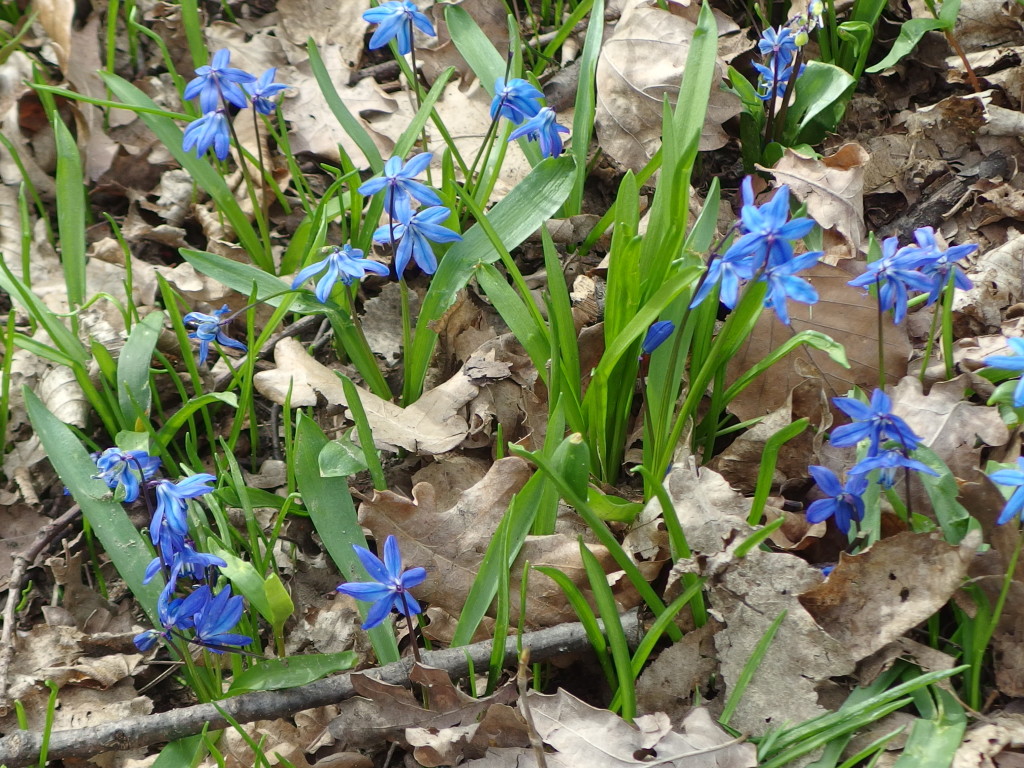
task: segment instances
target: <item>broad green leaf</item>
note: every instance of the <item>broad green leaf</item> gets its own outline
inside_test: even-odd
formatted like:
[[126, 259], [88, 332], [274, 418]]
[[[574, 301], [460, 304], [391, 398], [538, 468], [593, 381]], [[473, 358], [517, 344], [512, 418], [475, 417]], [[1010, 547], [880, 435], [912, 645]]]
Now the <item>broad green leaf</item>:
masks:
[[868, 73], [880, 72], [894, 65], [913, 50], [928, 31], [939, 30], [950, 26], [947, 22], [933, 18], [915, 19], [907, 20], [901, 27], [900, 32], [888, 55], [874, 65], [864, 70]]
[[160, 311], [153, 311], [140, 322], [134, 325], [117, 361], [117, 379], [118, 399], [124, 423], [134, 425], [137, 418], [148, 417], [152, 396], [150, 385], [150, 367], [154, 350], [163, 326], [164, 314]]
[[144, 572], [153, 557], [153, 551], [134, 526], [121, 504], [115, 503], [105, 483], [95, 478], [96, 466], [73, 432], [50, 412], [30, 389], [25, 387], [23, 393], [29, 418], [58, 476], [71, 493], [115, 567], [155, 626], [159, 626], [156, 604], [162, 585], [157, 578], [143, 586]]
[[347, 434], [338, 439], [325, 444], [318, 457], [320, 473], [322, 477], [348, 477], [366, 469], [368, 465], [362, 448], [356, 445]]

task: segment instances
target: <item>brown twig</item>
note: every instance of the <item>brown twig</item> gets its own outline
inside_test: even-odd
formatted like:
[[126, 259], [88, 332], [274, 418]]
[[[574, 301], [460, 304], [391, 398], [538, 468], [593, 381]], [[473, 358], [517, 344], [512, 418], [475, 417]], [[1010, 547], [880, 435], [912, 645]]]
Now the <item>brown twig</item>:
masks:
[[[49, 739], [48, 756], [50, 760], [90, 757], [107, 751], [132, 749], [175, 740], [200, 733], [207, 726], [211, 731], [228, 725], [225, 714], [242, 723], [289, 716], [297, 712], [336, 703], [356, 694], [348, 673], [287, 690], [247, 693], [213, 704], [202, 704], [147, 716], [130, 718], [90, 727], [52, 732]], [[529, 649], [532, 659], [539, 661], [566, 654], [582, 652], [592, 647], [581, 623], [569, 623], [507, 639], [505, 645], [505, 663], [515, 663], [518, 658], [518, 643]], [[470, 662], [478, 669], [488, 666], [492, 643], [487, 641], [467, 646], [423, 653], [423, 664], [446, 670], [453, 678], [467, 674]], [[42, 741], [41, 733], [20, 731], [0, 739], [0, 763], [12, 768], [31, 765], [37, 762]], [[383, 682], [409, 686], [409, 674], [413, 661], [409, 659], [364, 672]], [[620, 617], [631, 643], [637, 643], [640, 627], [636, 611], [630, 611]]]
[[4, 609], [2, 634], [0, 632], [0, 712], [5, 712], [9, 706], [7, 696], [9, 669], [14, 653], [14, 627], [16, 619], [16, 610], [25, 575], [41, 552], [81, 513], [80, 507], [75, 503], [68, 511], [45, 526], [37, 535], [31, 545], [14, 557], [7, 593], [7, 601]]

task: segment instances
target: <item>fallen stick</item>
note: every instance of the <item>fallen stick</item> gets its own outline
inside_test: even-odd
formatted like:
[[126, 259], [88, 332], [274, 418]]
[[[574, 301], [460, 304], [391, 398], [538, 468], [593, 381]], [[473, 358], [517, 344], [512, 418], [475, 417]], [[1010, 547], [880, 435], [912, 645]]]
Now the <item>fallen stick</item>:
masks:
[[[224, 728], [229, 724], [217, 707], [240, 723], [284, 717], [300, 711], [335, 703], [356, 695], [348, 673], [286, 690], [247, 693], [212, 704], [203, 704], [89, 727], [51, 732], [47, 760], [90, 757], [107, 751], [131, 749], [179, 739], [200, 733], [207, 726], [212, 730]], [[529, 649], [531, 661], [540, 661], [564, 654], [585, 651], [591, 647], [581, 623], [568, 623], [550, 628], [526, 633], [521, 637], [523, 649]], [[468, 673], [470, 659], [477, 670], [489, 664], [492, 645], [491, 640], [472, 645], [422, 653], [423, 664], [443, 669], [456, 678]], [[41, 734], [29, 731], [19, 731], [0, 739], [0, 765], [16, 768], [36, 764], [43, 739]], [[387, 683], [406, 685], [413, 660], [409, 659], [360, 672]], [[632, 646], [638, 642], [640, 627], [636, 611], [630, 611], [619, 617]], [[515, 664], [519, 654], [518, 638], [512, 635], [505, 642], [505, 664]]]

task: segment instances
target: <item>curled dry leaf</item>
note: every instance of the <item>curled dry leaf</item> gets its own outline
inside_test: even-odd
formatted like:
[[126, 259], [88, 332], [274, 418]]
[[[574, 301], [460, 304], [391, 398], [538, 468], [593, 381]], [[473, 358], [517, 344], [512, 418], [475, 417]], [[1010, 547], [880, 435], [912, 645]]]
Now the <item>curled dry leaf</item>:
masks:
[[938, 534], [918, 534], [907, 531], [876, 542], [869, 550], [857, 555], [842, 554], [840, 561], [827, 580], [800, 594], [799, 602], [830, 635], [840, 641], [853, 658], [859, 660], [876, 651], [932, 615], [948, 601], [961, 584], [980, 541], [980, 535], [973, 531], [957, 546], [946, 544]]
[[[667, 10], [663, 10], [655, 0], [634, 0], [627, 4], [613, 32], [602, 48], [596, 72], [597, 99], [595, 127], [602, 149], [627, 168], [638, 172], [660, 147], [664, 99], [675, 104], [699, 9], [697, 4], [685, 5], [669, 0]], [[717, 149], [725, 144], [728, 138], [721, 124], [738, 114], [741, 108], [738, 98], [726, 91], [713, 87], [700, 142], [700, 150]], [[717, 17], [720, 35], [738, 32], [739, 28], [728, 19]], [[718, 61], [714, 83], [722, 79], [724, 68]]]
[[[787, 148], [781, 160], [772, 169], [762, 168], [775, 176], [776, 180], [789, 186], [795, 196], [807, 206], [808, 214], [825, 230], [835, 230], [846, 242], [845, 258], [855, 258], [861, 249], [866, 235], [863, 210], [864, 169], [871, 156], [859, 144], [851, 143], [841, 147], [832, 155], [818, 159], [806, 157]], [[831, 248], [825, 257], [837, 257], [837, 251]]]
[[952, 380], [935, 383], [927, 396], [923, 395], [921, 382], [914, 376], [904, 377], [892, 393], [893, 411], [903, 418], [921, 438], [923, 443], [941, 458], [957, 478], [967, 479], [979, 465], [982, 447], [1003, 446], [1010, 436], [997, 408], [973, 404], [964, 399], [967, 390], [972, 388], [969, 375], [961, 375]]
[[517, 696], [514, 679], [509, 681], [490, 696], [476, 699], [455, 688], [446, 671], [415, 664], [410, 675], [410, 680], [424, 689], [429, 701], [429, 709], [425, 709], [412, 692], [402, 686], [385, 683], [363, 674], [352, 674], [351, 680], [358, 697], [343, 701], [338, 707], [339, 714], [329, 725], [330, 732], [345, 749], [376, 748], [383, 741], [392, 741], [408, 746], [405, 736], [406, 728], [424, 728], [437, 729], [474, 724], [482, 713], [494, 704], [507, 704], [513, 702]]
[[[743, 421], [770, 413], [784, 403], [790, 391], [806, 378], [824, 378], [828, 398], [844, 395], [855, 386], [870, 390], [878, 384], [877, 309], [873, 300], [863, 292], [846, 284], [856, 275], [839, 266], [817, 264], [800, 275], [814, 285], [820, 300], [814, 306], [790, 302], [792, 330], [781, 323], [770, 310], [763, 312], [744, 346], [729, 362], [726, 379], [733, 381], [797, 332], [807, 329], [824, 333], [844, 346], [851, 368], [847, 369], [834, 362], [823, 352], [805, 347], [795, 350], [751, 383], [729, 406], [729, 411]], [[889, 381], [894, 384], [904, 375], [911, 347], [903, 328], [894, 326], [888, 318], [883, 325], [886, 373]]]
[[[537, 734], [554, 752], [544, 754], [548, 766], [562, 768], [624, 768], [649, 764], [677, 768], [751, 768], [757, 764], [755, 747], [751, 744], [738, 743], [715, 724], [706, 709], [696, 709], [684, 720], [681, 732], [673, 730], [667, 714], [659, 713], [637, 717], [632, 725], [610, 711], [594, 708], [561, 689], [554, 695], [544, 695], [531, 690], [526, 694]], [[491, 749], [483, 760], [471, 761], [464, 765], [475, 768], [498, 768], [536, 766], [536, 756], [528, 749]]]
[[[376, 446], [386, 450], [394, 450], [398, 447], [421, 454], [439, 454], [455, 448], [467, 436], [469, 425], [459, 411], [478, 393], [478, 386], [461, 370], [448, 381], [424, 394], [416, 403], [404, 409], [366, 390], [357, 387], [361, 401], [372, 429]], [[283, 405], [290, 390], [292, 407], [315, 405], [321, 396], [330, 404], [347, 406], [343, 387], [335, 372], [313, 359], [297, 340], [289, 337], [281, 340], [275, 347], [276, 369], [257, 373], [254, 378], [255, 389], [274, 402]]]
[[1009, 749], [1018, 749], [1024, 742], [1024, 715], [1000, 713], [977, 724], [968, 731], [964, 740], [953, 757], [952, 768], [994, 768], [1002, 766], [1020, 765], [1019, 761], [1009, 762], [993, 759], [1006, 752], [1006, 757], [1018, 758], [1020, 753]]
[[1024, 285], [1022, 281], [1021, 264], [1024, 259], [1024, 235], [1011, 229], [1007, 242], [1000, 246], [980, 254], [967, 272], [975, 287], [965, 291], [958, 291], [954, 294], [953, 311], [965, 315], [981, 325], [982, 331], [1000, 328], [1003, 318], [1003, 310], [1021, 300], [1024, 295]]

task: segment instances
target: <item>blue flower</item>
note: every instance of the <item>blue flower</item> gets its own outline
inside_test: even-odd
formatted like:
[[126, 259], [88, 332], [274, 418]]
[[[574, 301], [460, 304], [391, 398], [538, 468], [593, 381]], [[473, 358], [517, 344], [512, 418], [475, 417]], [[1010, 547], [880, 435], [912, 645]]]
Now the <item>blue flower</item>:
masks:
[[908, 256], [916, 256], [917, 266], [921, 273], [932, 279], [932, 285], [926, 303], [930, 305], [936, 301], [952, 275], [954, 287], [963, 290], [968, 290], [974, 286], [956, 262], [977, 250], [978, 246], [973, 244], [955, 246], [942, 250], [935, 239], [933, 227], [921, 227], [913, 232], [919, 248], [908, 251]]
[[149, 564], [144, 574], [143, 584], [147, 584], [165, 567], [170, 567], [173, 573], [179, 573], [184, 576], [200, 580], [204, 577], [204, 572], [210, 567], [224, 568], [228, 565], [222, 558], [195, 550], [186, 539], [183, 544], [172, 552], [170, 561], [165, 562], [162, 556], [155, 557]]
[[395, 537], [389, 535], [384, 544], [384, 562], [364, 548], [353, 544], [355, 552], [372, 580], [371, 582], [358, 583], [352, 582], [337, 586], [337, 591], [362, 601], [373, 602], [362, 628], [366, 630], [381, 624], [395, 607], [402, 613], [413, 615], [421, 613], [421, 606], [408, 590], [422, 583], [426, 577], [426, 569], [419, 567], [403, 570], [401, 555]]
[[854, 420], [851, 424], [840, 426], [833, 430], [830, 437], [830, 444], [840, 447], [853, 446], [865, 439], [870, 439], [868, 456], [873, 458], [878, 452], [881, 444], [884, 440], [891, 439], [899, 443], [904, 451], [916, 450], [921, 440], [903, 419], [891, 412], [891, 398], [882, 390], [877, 388], [873, 391], [869, 406], [851, 397], [833, 397], [833, 403]]
[[844, 486], [832, 471], [822, 466], [809, 466], [809, 471], [820, 489], [829, 497], [817, 500], [809, 505], [806, 511], [806, 520], [811, 523], [820, 523], [833, 516], [837, 526], [845, 535], [849, 533], [851, 520], [861, 521], [865, 512], [862, 496], [867, 487], [867, 479], [862, 475], [852, 476]]
[[1017, 469], [1003, 469], [992, 473], [989, 478], [992, 482], [1017, 488], [1013, 492], [997, 520], [997, 524], [1001, 525], [1020, 515], [1024, 509], [1024, 457], [1017, 457]]
[[[155, 546], [160, 547], [162, 537], [169, 533], [179, 540], [183, 539], [188, 529], [186, 516], [187, 506], [187, 499], [196, 498], [215, 490], [207, 484], [216, 481], [216, 476], [206, 473], [201, 473], [186, 478], [176, 483], [166, 479], [158, 481], [155, 486], [157, 504], [150, 525], [151, 540]], [[173, 553], [167, 553], [171, 556], [165, 558], [165, 562], [172, 562]]]
[[191, 122], [184, 131], [182, 148], [187, 152], [195, 146], [196, 156], [201, 157], [212, 146], [216, 157], [220, 160], [224, 160], [228, 157], [230, 148], [230, 130], [226, 115], [222, 109], [206, 112], [202, 117]]
[[490, 107], [490, 116], [492, 120], [496, 120], [499, 114], [517, 125], [522, 122], [537, 115], [541, 107], [540, 101], [543, 97], [543, 93], [527, 81], [521, 78], [512, 78], [506, 83], [505, 78], [498, 78], [495, 84], [495, 94]]
[[783, 264], [768, 267], [763, 278], [768, 284], [768, 290], [765, 300], [765, 306], [774, 310], [780, 321], [787, 325], [791, 325], [785, 300], [790, 299], [806, 304], [816, 304], [819, 297], [812, 285], [802, 278], [796, 276], [796, 272], [808, 268], [818, 262], [823, 253], [819, 251], [805, 253], [795, 257]]
[[[194, 605], [187, 605], [195, 631], [194, 641], [216, 653], [222, 653], [226, 650], [225, 646], [244, 646], [252, 643], [252, 637], [231, 632], [240, 621], [244, 607], [242, 595], [232, 596], [231, 585], [225, 586], [216, 596], [212, 595], [209, 585], [203, 585], [186, 598], [186, 603], [194, 600]], [[179, 609], [184, 613], [186, 608]]]
[[791, 61], [797, 50], [797, 46], [795, 38], [788, 27], [781, 27], [777, 29], [769, 27], [762, 34], [758, 44], [758, 49], [763, 56], [770, 57], [779, 57], [783, 63], [787, 64]]
[[[998, 355], [986, 357], [983, 361], [986, 365], [998, 370], [1004, 370], [1024, 373], [1024, 338], [1010, 337], [1006, 341], [1014, 354], [1008, 355]], [[1021, 377], [1015, 389], [1013, 401], [1015, 407], [1024, 407], [1024, 377]]]
[[815, 222], [807, 216], [789, 220], [789, 186], [782, 185], [770, 201], [759, 207], [746, 200], [752, 200], [752, 192], [747, 193], [750, 184], [749, 179], [744, 182], [744, 204], [741, 211], [741, 230], [745, 233], [731, 245], [726, 255], [736, 259], [745, 256], [750, 258], [747, 271], [753, 274], [760, 269], [784, 265], [793, 259], [792, 241], [803, 238], [813, 229]]
[[747, 255], [728, 252], [724, 255], [713, 258], [704, 279], [690, 304], [691, 310], [703, 302], [716, 286], [720, 284], [719, 301], [730, 309], [734, 308], [738, 299], [740, 281], [750, 279], [753, 274], [750, 269], [750, 260]]
[[563, 144], [560, 133], [569, 134], [569, 129], [556, 123], [556, 114], [550, 107], [543, 107], [530, 119], [511, 133], [508, 140], [511, 141], [525, 136], [530, 140], [539, 140], [542, 157], [557, 157], [563, 152]]
[[440, 205], [442, 201], [435, 191], [421, 182], [415, 181], [414, 177], [426, 170], [432, 158], [432, 153], [419, 153], [403, 165], [400, 157], [392, 157], [386, 162], [382, 176], [369, 179], [357, 189], [361, 195], [370, 195], [385, 189], [385, 209], [392, 218], [397, 218], [398, 201], [414, 199], [424, 205]]
[[377, 7], [369, 9], [361, 15], [366, 22], [379, 24], [378, 28], [371, 37], [368, 47], [372, 50], [382, 47], [395, 38], [399, 54], [406, 55], [412, 51], [412, 25], [432, 38], [436, 33], [428, 17], [417, 9], [416, 5], [408, 0], [388, 0]]
[[320, 303], [326, 303], [336, 283], [340, 279], [346, 285], [351, 285], [354, 280], [362, 279], [368, 271], [384, 277], [389, 276], [389, 270], [386, 266], [375, 261], [363, 258], [363, 251], [352, 247], [347, 243], [342, 246], [325, 247], [321, 250], [321, 254], [327, 254], [325, 258], [306, 267], [297, 274], [291, 285], [292, 289], [297, 288], [311, 278], [326, 270], [326, 274], [315, 287], [315, 295]]
[[[759, 74], [758, 95], [762, 101], [767, 101], [773, 98], [782, 97], [786, 91], [793, 73], [792, 64], [777, 64], [770, 62], [766, 65], [756, 63], [752, 64]], [[801, 63], [800, 68], [796, 76], [798, 80], [803, 73], [807, 65]]]
[[270, 68], [265, 72], [253, 83], [247, 83], [243, 86], [251, 98], [253, 109], [261, 114], [270, 115], [274, 114], [276, 110], [276, 103], [271, 100], [275, 95], [289, 87], [285, 84], [273, 82], [276, 75], [276, 68]]
[[104, 480], [108, 487], [115, 490], [115, 498], [123, 492], [122, 501], [129, 503], [133, 502], [138, 498], [140, 490], [140, 480], [150, 480], [161, 464], [161, 458], [149, 456], [147, 452], [142, 450], [122, 451], [116, 447], [111, 447], [93, 457], [99, 471], [95, 478]]
[[188, 83], [183, 93], [185, 99], [199, 98], [200, 108], [203, 113], [212, 113], [220, 107], [222, 99], [241, 109], [247, 106], [246, 96], [238, 85], [252, 82], [257, 79], [249, 73], [229, 66], [230, 52], [226, 49], [221, 49], [214, 54], [211, 64], [202, 66], [195, 70], [197, 77]]
[[675, 324], [671, 321], [666, 320], [655, 322], [650, 326], [642, 344], [642, 350], [644, 355], [650, 355], [670, 337], [675, 329]]
[[855, 465], [849, 470], [848, 474], [853, 476], [866, 474], [876, 469], [880, 470], [878, 481], [882, 488], [889, 489], [893, 487], [897, 480], [897, 472], [900, 468], [904, 468], [938, 477], [937, 472], [921, 462], [910, 458], [902, 449], [890, 449], [882, 451], [875, 455], [870, 455]]
[[211, 342], [215, 342], [223, 346], [246, 352], [246, 345], [227, 336], [222, 326], [231, 320], [220, 320], [221, 316], [229, 312], [229, 306], [225, 304], [212, 315], [198, 312], [190, 312], [184, 316], [183, 321], [186, 326], [195, 328], [188, 334], [189, 338], [198, 339], [200, 343], [198, 360], [201, 365], [206, 362]]
[[882, 246], [882, 256], [869, 264], [866, 271], [847, 284], [856, 287], [867, 287], [877, 284], [879, 293], [879, 305], [882, 311], [894, 310], [894, 323], [900, 323], [906, 314], [909, 295], [908, 290], [931, 292], [934, 281], [917, 270], [918, 263], [917, 248], [899, 248], [896, 236], [884, 239]]
[[410, 260], [413, 259], [425, 273], [432, 274], [436, 271], [437, 263], [430, 244], [430, 241], [440, 243], [461, 240], [462, 236], [440, 224], [448, 218], [450, 212], [448, 208], [437, 206], [424, 209], [414, 213], [408, 203], [399, 199], [396, 219], [398, 223], [379, 227], [374, 233], [373, 240], [379, 243], [398, 242], [395, 256], [395, 271], [398, 276], [402, 276]]

